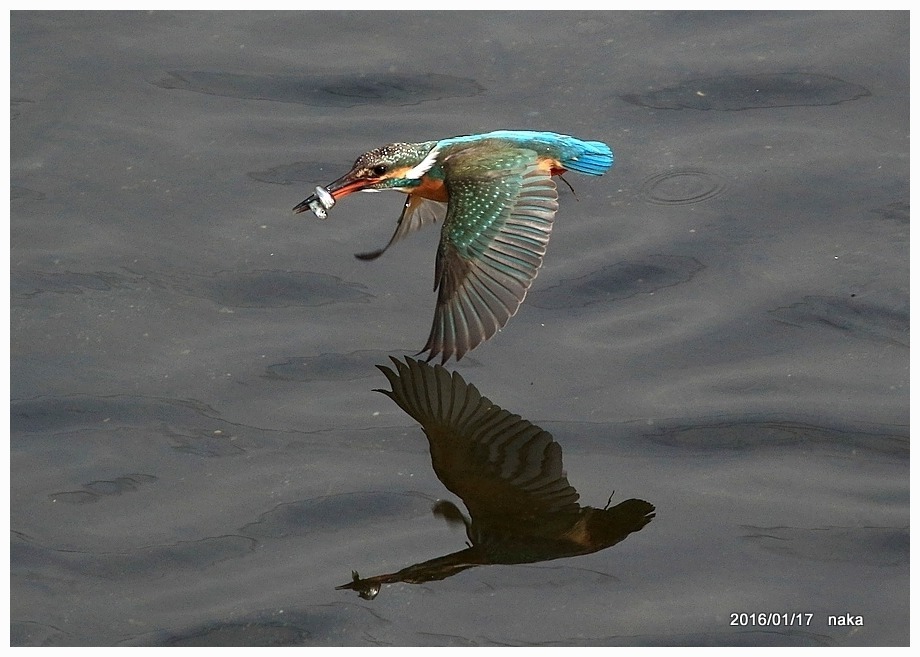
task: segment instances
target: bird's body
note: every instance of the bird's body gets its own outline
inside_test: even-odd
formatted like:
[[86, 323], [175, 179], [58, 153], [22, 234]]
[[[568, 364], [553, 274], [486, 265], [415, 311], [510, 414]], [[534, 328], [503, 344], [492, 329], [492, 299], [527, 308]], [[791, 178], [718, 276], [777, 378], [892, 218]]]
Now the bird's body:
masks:
[[440, 353], [444, 363], [453, 355], [458, 359], [494, 334], [516, 313], [541, 265], [558, 205], [554, 177], [570, 170], [590, 175], [601, 175], [613, 165], [613, 154], [606, 144], [548, 132], [502, 131], [417, 143], [394, 143], [368, 152], [358, 158], [351, 171], [293, 208], [297, 213], [309, 209], [322, 219], [335, 201], [355, 191], [400, 190], [408, 195], [394, 234], [385, 248], [356, 256], [362, 259], [375, 259], [393, 243], [424, 226], [444, 220], [436, 261], [435, 283], [438, 299], [432, 330], [423, 351], [429, 352], [429, 360]]

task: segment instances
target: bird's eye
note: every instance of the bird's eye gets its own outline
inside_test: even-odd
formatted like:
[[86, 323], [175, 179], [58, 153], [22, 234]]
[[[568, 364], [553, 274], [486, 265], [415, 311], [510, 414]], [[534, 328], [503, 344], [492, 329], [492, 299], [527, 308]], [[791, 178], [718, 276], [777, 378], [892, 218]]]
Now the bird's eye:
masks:
[[372, 170], [375, 175], [380, 176], [387, 172], [387, 166], [383, 164], [379, 164], [374, 166]]

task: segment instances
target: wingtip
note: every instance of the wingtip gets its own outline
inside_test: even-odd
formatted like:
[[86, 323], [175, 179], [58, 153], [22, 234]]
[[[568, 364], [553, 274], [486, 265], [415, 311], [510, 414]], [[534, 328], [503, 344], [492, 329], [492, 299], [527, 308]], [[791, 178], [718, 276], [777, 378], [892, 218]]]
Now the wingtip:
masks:
[[381, 249], [369, 252], [361, 253], [355, 253], [354, 256], [357, 259], [364, 261], [370, 261], [374, 260], [378, 258], [383, 254], [386, 249]]
[[427, 345], [422, 350], [414, 354], [414, 357], [418, 357], [427, 353], [427, 357], [425, 357], [423, 362], [427, 364], [434, 360], [440, 355], [440, 363], [435, 363], [435, 365], [445, 366], [452, 356], [457, 362], [462, 358], [463, 354], [457, 354], [449, 350], [443, 350]]

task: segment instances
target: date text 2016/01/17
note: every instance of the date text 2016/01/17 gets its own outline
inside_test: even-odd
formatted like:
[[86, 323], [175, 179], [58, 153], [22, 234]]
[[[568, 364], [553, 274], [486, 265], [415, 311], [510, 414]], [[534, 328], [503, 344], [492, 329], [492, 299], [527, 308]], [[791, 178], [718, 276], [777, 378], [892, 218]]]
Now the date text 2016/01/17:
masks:
[[815, 614], [806, 612], [763, 612], [741, 613], [734, 612], [730, 614], [730, 625], [735, 626], [745, 626], [749, 627], [754, 626], [769, 626], [773, 627], [792, 626], [809, 626]]
[[[732, 612], [730, 616], [730, 625], [735, 626], [758, 627], [810, 626], [815, 614], [807, 612], [764, 612], [742, 613]], [[864, 626], [864, 620], [862, 615], [847, 613], [840, 615], [827, 615], [827, 626]]]

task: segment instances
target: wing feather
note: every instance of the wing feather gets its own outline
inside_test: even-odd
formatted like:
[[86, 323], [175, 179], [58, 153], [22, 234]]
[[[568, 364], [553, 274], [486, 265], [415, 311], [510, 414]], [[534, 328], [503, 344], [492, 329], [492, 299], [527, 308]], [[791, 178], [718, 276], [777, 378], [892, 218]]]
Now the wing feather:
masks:
[[383, 247], [374, 251], [356, 254], [355, 257], [362, 260], [373, 260], [379, 257], [394, 244], [409, 235], [427, 226], [440, 222], [445, 218], [447, 207], [445, 203], [431, 200], [416, 196], [408, 196], [405, 202], [394, 232], [387, 244]]
[[498, 168], [493, 145], [470, 146], [448, 157], [445, 163], [446, 182], [449, 198], [435, 269], [435, 287], [438, 299], [429, 339], [422, 351], [429, 352], [428, 361], [440, 354], [444, 363], [452, 356], [458, 359], [496, 333], [517, 311], [542, 264], [558, 204], [556, 188], [548, 168], [542, 165], [535, 152], [527, 149], [503, 149]]
[[460, 496], [475, 522], [488, 522], [491, 517], [519, 514], [531, 518], [536, 514], [559, 513], [577, 513], [579, 495], [568, 481], [563, 468], [561, 448], [549, 433], [519, 416], [497, 406], [457, 373], [408, 358], [404, 362], [391, 358], [396, 370], [378, 364], [393, 390], [378, 390], [391, 398], [421, 425], [429, 439], [433, 469], [448, 489]]

